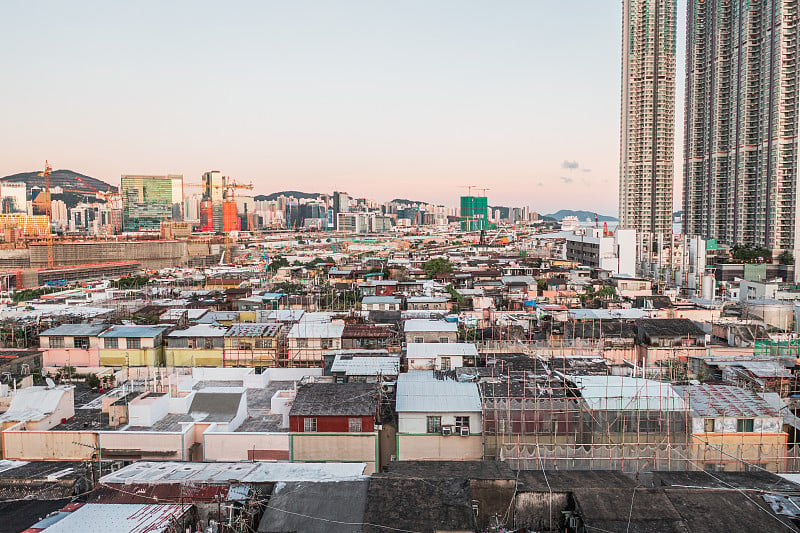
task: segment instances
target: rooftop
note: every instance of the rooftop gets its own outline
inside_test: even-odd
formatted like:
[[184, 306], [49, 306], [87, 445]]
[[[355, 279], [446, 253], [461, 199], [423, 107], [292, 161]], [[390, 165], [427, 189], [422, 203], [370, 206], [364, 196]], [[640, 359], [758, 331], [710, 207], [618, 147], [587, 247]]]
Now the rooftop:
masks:
[[148, 326], [144, 325], [128, 326], [115, 325], [106, 331], [100, 334], [99, 337], [108, 338], [118, 337], [121, 338], [154, 338], [168, 329], [166, 326]]
[[698, 416], [711, 417], [779, 417], [780, 415], [777, 409], [756, 392], [736, 386], [703, 384], [702, 385], [678, 386], [673, 387], [690, 406], [693, 412]]
[[407, 319], [404, 325], [404, 332], [457, 332], [458, 328], [457, 323], [451, 322], [447, 322], [443, 320], [415, 319]]
[[415, 370], [398, 375], [396, 399], [396, 409], [397, 413], [406, 412], [481, 412], [481, 401], [477, 385], [473, 383], [464, 383], [448, 378], [438, 379], [434, 371]]
[[97, 336], [110, 326], [106, 324], [63, 324], [52, 328], [48, 329], [40, 333], [40, 336], [63, 336], [67, 337], [78, 336]]
[[227, 337], [273, 337], [277, 335], [282, 325], [275, 323], [250, 323], [246, 324], [242, 323], [240, 324], [233, 324], [224, 335]]
[[308, 383], [299, 387], [290, 412], [290, 416], [314, 415], [319, 416], [367, 416], [376, 414], [378, 406], [378, 391], [374, 385], [362, 383]]

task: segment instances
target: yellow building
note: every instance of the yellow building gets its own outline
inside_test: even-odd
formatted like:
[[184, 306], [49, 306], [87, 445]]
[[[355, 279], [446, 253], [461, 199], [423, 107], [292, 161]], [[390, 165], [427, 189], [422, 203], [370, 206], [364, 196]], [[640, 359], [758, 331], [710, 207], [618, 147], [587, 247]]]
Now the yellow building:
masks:
[[163, 326], [124, 326], [116, 325], [99, 335], [103, 343], [99, 351], [100, 366], [126, 367], [149, 366], [164, 366], [164, 356], [163, 335], [167, 328]]
[[254, 323], [250, 324], [233, 324], [224, 335], [224, 367], [276, 367], [278, 362], [278, 338], [281, 328], [280, 324], [270, 323]]
[[788, 436], [783, 430], [783, 423], [779, 408], [782, 401], [776, 393], [761, 394], [735, 386], [702, 384], [675, 388], [690, 406], [691, 414], [691, 433], [690, 448], [692, 459], [700, 469], [744, 472], [751, 464], [772, 471], [785, 470]]
[[165, 362], [167, 366], [176, 367], [223, 367], [223, 338], [229, 328], [206, 324], [198, 324], [182, 330], [176, 330], [167, 335], [167, 345], [165, 349]]

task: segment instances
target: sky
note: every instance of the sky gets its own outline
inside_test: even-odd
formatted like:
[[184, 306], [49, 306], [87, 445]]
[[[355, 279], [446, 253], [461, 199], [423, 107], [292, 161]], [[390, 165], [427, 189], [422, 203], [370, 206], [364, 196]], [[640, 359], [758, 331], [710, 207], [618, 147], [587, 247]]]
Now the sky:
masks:
[[[42, 168], [46, 158], [55, 169], [72, 169], [117, 185], [121, 174], [183, 174], [185, 181], [199, 183], [202, 172], [217, 169], [241, 182], [253, 182], [256, 194], [290, 190], [329, 192], [339, 190], [381, 201], [399, 197], [456, 206], [469, 185], [484, 188], [491, 205], [528, 206], [543, 214], [567, 207], [617, 215], [618, 195], [621, 25], [620, 0], [504, 0], [497, 2], [464, 0], [218, 1], [54, 1], [4, 0], [0, 5], [0, 100], [3, 104], [0, 132], [0, 176]], [[683, 13], [679, 12], [677, 133], [681, 132]]]

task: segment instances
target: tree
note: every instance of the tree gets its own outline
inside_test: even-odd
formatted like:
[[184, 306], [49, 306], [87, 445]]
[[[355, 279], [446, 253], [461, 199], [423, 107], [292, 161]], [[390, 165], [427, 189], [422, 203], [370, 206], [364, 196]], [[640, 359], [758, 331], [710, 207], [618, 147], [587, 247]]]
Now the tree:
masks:
[[289, 266], [289, 262], [283, 257], [281, 256], [272, 259], [269, 263], [268, 267], [267, 267], [269, 271], [274, 272], [283, 267]]
[[453, 272], [454, 269], [452, 264], [447, 258], [434, 258], [427, 261], [423, 264], [423, 269], [430, 278], [441, 274]]
[[778, 259], [782, 265], [793, 265], [794, 263], [794, 259], [792, 253], [787, 250], [783, 251], [778, 257]]

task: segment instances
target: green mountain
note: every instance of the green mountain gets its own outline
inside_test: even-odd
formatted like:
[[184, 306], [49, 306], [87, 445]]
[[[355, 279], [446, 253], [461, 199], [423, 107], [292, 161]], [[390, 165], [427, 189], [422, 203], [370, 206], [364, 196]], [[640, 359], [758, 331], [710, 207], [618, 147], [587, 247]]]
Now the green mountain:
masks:
[[[50, 177], [50, 183], [51, 187], [60, 187], [67, 190], [80, 191], [90, 194], [94, 193], [90, 187], [102, 192], [111, 191], [116, 192], [118, 187], [96, 178], [91, 177], [81, 173], [66, 169], [59, 169], [51, 172]], [[31, 172], [19, 173], [0, 178], [0, 181], [15, 182], [25, 183], [29, 191], [34, 187], [44, 188], [44, 177], [38, 175], [40, 171], [35, 171]], [[75, 179], [77, 175], [89, 185], [89, 186]]]
[[[595, 219], [595, 213], [581, 210], [572, 210], [562, 209], [555, 213], [544, 215], [546, 217], [552, 218], [559, 221], [568, 216], [575, 216], [582, 222], [587, 220], [594, 221]], [[600, 222], [615, 222], [619, 220], [614, 217], [610, 216], [597, 214], [597, 220]]]
[[291, 197], [289, 196], [299, 199], [303, 199], [318, 198], [322, 193], [308, 193], [297, 191], [281, 191], [265, 195], [256, 195], [254, 198], [255, 201], [272, 201], [276, 200], [279, 196]]

